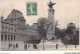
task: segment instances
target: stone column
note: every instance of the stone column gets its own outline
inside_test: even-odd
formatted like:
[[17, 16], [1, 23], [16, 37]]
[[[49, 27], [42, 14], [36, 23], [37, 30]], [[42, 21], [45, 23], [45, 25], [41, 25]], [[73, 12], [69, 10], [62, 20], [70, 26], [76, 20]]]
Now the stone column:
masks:
[[54, 35], [55, 37], [55, 24], [54, 15], [54, 11], [55, 11], [52, 6], [56, 4], [54, 3], [53, 3], [50, 1], [48, 5], [49, 6], [48, 15], [48, 25], [49, 27], [47, 33], [47, 38], [50, 40]]

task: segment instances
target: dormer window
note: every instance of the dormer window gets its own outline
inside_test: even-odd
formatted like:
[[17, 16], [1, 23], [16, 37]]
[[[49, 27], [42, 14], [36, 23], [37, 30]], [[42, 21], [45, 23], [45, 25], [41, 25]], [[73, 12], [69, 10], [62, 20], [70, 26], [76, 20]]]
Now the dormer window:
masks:
[[11, 18], [11, 23], [13, 23], [13, 20]]

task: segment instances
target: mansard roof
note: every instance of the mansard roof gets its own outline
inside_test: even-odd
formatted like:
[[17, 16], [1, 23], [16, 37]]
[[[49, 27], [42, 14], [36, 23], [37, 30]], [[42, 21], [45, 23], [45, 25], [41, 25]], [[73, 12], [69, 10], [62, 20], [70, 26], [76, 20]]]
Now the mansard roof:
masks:
[[7, 19], [19, 18], [23, 18], [23, 20], [25, 20], [23, 14], [22, 15], [21, 11], [13, 9], [11, 13], [8, 15]]

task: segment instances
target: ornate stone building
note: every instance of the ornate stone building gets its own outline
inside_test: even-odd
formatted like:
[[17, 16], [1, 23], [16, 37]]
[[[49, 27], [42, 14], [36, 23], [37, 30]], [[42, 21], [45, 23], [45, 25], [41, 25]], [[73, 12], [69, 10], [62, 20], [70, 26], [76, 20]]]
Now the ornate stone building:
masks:
[[[31, 26], [27, 24], [27, 26], [25, 22], [26, 22], [26, 21], [23, 16], [23, 15], [20, 11], [13, 9], [11, 13], [10, 13], [6, 19], [3, 18], [5, 17], [1, 17], [1, 50], [7, 49], [5, 50], [10, 49], [23, 49], [24, 47], [24, 43], [28, 43], [27, 42], [30, 38], [32, 36], [37, 36], [38, 38], [38, 35], [36, 31], [36, 27], [33, 27], [36, 25], [34, 24]], [[5, 45], [6, 45], [6, 46], [5, 47]]]
[[[31, 41], [29, 40], [34, 41], [35, 39], [39, 40], [38, 31], [37, 30], [37, 26], [38, 24], [37, 23], [33, 23], [33, 25], [31, 25], [31, 26], [27, 24], [26, 27], [26, 35], [28, 35], [24, 37], [24, 39], [25, 43], [29, 43]], [[27, 38], [27, 39], [26, 40], [26, 38]]]

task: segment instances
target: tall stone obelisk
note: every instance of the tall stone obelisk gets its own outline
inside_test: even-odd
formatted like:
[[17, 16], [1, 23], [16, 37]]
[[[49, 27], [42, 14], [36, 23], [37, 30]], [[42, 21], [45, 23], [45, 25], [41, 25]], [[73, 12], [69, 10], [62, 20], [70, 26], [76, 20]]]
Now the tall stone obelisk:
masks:
[[55, 37], [55, 27], [54, 14], [55, 10], [53, 9], [53, 5], [57, 4], [56, 3], [52, 3], [51, 0], [48, 5], [49, 6], [48, 15], [48, 24], [49, 28], [48, 26], [47, 37], [48, 41], [49, 40], [53, 37]]

